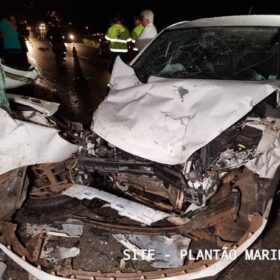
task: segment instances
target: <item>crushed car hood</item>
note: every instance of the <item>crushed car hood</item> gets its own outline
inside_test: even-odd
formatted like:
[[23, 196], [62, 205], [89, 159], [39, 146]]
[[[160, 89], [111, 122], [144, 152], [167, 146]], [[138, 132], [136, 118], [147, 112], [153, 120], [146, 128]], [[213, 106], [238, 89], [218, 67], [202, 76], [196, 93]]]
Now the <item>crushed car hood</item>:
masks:
[[172, 165], [184, 163], [194, 152], [208, 143], [249, 112], [259, 102], [276, 90], [276, 86], [260, 82], [221, 81], [213, 80], [172, 80], [168, 79], [151, 82], [144, 84], [138, 84], [134, 86], [131, 82], [131, 73], [128, 79], [128, 87], [124, 89], [124, 76], [121, 77], [122, 87], [118, 86], [117, 79], [114, 79], [114, 86], [109, 94], [94, 114], [94, 121], [91, 127], [93, 131], [110, 143], [127, 152], [156, 162]]

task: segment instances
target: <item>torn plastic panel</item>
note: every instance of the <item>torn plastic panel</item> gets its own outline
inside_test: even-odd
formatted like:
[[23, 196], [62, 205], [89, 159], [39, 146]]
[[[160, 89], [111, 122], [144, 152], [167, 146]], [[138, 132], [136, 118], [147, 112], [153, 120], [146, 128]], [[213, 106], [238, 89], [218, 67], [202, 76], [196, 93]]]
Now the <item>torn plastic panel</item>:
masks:
[[118, 56], [115, 61], [110, 81], [110, 86], [112, 89], [119, 90], [134, 86], [140, 85], [141, 83], [136, 76], [133, 68], [123, 62], [119, 56]]
[[5, 88], [8, 89], [12, 89], [28, 85], [28, 84], [32, 84], [38, 77], [39, 76], [38, 71], [34, 68], [25, 69], [21, 69], [13, 67], [10, 67], [6, 65], [3, 65], [3, 69], [5, 73]]
[[134, 202], [121, 197], [90, 187], [75, 184], [62, 193], [65, 195], [73, 197], [81, 200], [84, 199], [89, 199], [98, 198], [104, 201], [109, 203], [109, 207], [118, 211], [120, 215], [128, 217], [133, 220], [140, 222], [144, 224], [150, 225], [155, 222], [163, 219], [169, 216], [169, 214], [159, 211], [155, 210], [151, 208]]
[[262, 138], [257, 148], [257, 153], [254, 159], [253, 159], [245, 165], [251, 170], [258, 174], [262, 178], [273, 178], [280, 164], [280, 123], [279, 119], [273, 119], [269, 118], [264, 120], [255, 120], [266, 127], [263, 132]]
[[60, 104], [55, 102], [51, 102], [39, 99], [33, 97], [29, 97], [21, 95], [13, 94], [7, 94], [7, 96], [9, 100], [19, 104], [21, 104], [32, 108], [39, 112], [40, 112], [46, 116], [51, 116], [58, 111], [58, 109]]
[[60, 137], [59, 132], [57, 129], [46, 127], [23, 121], [13, 119], [7, 112], [0, 108], [0, 128], [1, 132], [0, 145], [0, 175], [8, 171], [20, 167], [40, 163], [50, 163], [63, 161], [68, 158], [77, 151], [78, 146], [74, 145]]

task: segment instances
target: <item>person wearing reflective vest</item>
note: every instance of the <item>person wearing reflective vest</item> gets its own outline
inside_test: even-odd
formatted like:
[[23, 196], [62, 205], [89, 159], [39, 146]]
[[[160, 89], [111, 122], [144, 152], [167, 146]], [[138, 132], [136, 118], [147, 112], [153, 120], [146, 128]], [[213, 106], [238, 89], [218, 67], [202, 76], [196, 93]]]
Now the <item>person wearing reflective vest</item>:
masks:
[[111, 62], [109, 68], [111, 72], [114, 63], [117, 56], [120, 56], [124, 63], [127, 59], [128, 48], [128, 44], [131, 40], [130, 33], [123, 23], [123, 18], [119, 16], [117, 16], [116, 18], [115, 16], [114, 24], [108, 28], [107, 33], [106, 31], [105, 39], [109, 41], [110, 42], [110, 46], [109, 46], [111, 54]]
[[134, 17], [134, 22], [135, 26], [131, 33], [131, 37], [133, 46], [133, 51], [138, 52], [138, 48], [135, 45], [136, 40], [141, 34], [144, 28], [144, 26], [142, 22], [142, 17], [139, 15], [138, 15]]

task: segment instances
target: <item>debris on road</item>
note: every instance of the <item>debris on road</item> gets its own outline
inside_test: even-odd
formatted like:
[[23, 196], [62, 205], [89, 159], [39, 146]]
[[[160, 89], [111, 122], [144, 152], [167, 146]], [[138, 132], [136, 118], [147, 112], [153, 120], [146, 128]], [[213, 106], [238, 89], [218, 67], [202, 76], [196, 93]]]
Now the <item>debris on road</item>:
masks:
[[76, 257], [77, 256], [80, 254], [80, 249], [76, 247], [70, 248], [58, 247], [54, 249], [52, 248], [48, 250], [42, 250], [41, 253], [40, 257], [41, 259], [45, 259], [52, 262], [55, 262], [59, 260]]
[[62, 224], [62, 229], [59, 229], [55, 227], [51, 227], [51, 226], [45, 224], [41, 225], [32, 225], [28, 223], [26, 225], [26, 232], [29, 236], [33, 237], [39, 234], [44, 233], [48, 235], [64, 237], [79, 237], [82, 235], [83, 231], [83, 225], [75, 224]]
[[128, 234], [130, 235], [118, 234], [112, 235], [125, 247], [133, 253], [147, 261], [151, 262], [151, 265], [156, 268], [171, 268], [181, 266], [184, 264], [184, 260], [181, 256], [181, 250], [188, 250], [191, 241], [192, 240], [188, 238], [180, 235], [174, 235], [170, 238], [162, 235], [156, 236], [140, 235]]

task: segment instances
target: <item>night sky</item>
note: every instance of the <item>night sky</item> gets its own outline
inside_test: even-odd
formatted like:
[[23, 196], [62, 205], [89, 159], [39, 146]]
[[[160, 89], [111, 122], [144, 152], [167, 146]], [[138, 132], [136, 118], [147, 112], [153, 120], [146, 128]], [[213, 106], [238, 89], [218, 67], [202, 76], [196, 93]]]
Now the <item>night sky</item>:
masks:
[[237, 1], [233, 0], [215, 1], [174, 0], [139, 0], [135, 1], [105, 0], [10, 0], [5, 3], [5, 7], [1, 7], [1, 13], [12, 13], [20, 17], [23, 17], [28, 20], [43, 20], [49, 10], [56, 10], [61, 14], [63, 19], [70, 21], [88, 24], [94, 26], [96, 29], [105, 30], [117, 11], [121, 12], [125, 17], [129, 27], [132, 23], [133, 14], [145, 9], [153, 9], [155, 16], [155, 24], [159, 30], [175, 22], [205, 17], [240, 14], [248, 14], [251, 9], [251, 14], [280, 14], [280, 1]]

